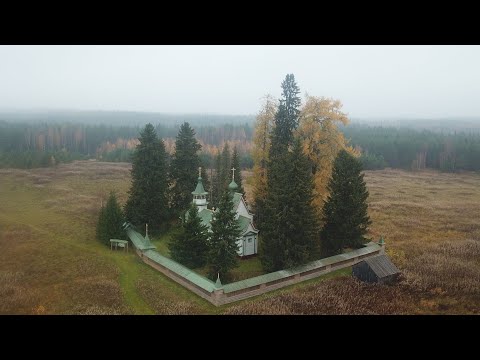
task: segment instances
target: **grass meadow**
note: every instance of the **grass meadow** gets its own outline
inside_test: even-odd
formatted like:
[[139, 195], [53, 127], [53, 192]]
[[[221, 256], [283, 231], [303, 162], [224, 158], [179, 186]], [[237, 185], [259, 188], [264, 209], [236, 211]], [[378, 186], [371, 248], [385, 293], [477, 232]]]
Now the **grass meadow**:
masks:
[[[480, 310], [480, 173], [447, 174], [432, 171], [408, 172], [399, 170], [367, 171], [365, 177], [370, 192], [369, 211], [373, 223], [370, 230], [372, 238], [377, 239], [382, 235], [386, 241], [387, 252], [402, 272], [399, 284], [391, 286], [362, 284], [352, 278], [350, 268], [253, 298], [217, 308], [146, 265], [132, 252], [112, 251], [95, 240], [95, 226], [101, 203], [110, 190], [116, 190], [120, 201], [125, 202], [130, 182], [129, 164], [79, 161], [51, 168], [28, 170], [0, 169], [0, 314], [304, 314], [478, 314]], [[242, 262], [236, 276], [246, 273], [254, 276], [262, 271], [258, 259]], [[168, 254], [168, 236], [154, 240], [161, 253]], [[247, 196], [249, 191], [249, 173], [244, 173]]]

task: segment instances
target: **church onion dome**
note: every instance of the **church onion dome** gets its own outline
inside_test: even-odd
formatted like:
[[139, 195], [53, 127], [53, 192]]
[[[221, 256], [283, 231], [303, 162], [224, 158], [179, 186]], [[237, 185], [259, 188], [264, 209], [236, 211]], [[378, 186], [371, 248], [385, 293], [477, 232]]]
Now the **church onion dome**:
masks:
[[232, 180], [232, 182], [228, 185], [228, 189], [233, 191], [238, 189], [238, 185], [236, 184], [234, 180]]
[[192, 193], [192, 195], [206, 195], [209, 193], [207, 192], [206, 192], [203, 186], [202, 178], [200, 177], [198, 177], [198, 181], [197, 185], [195, 189]]

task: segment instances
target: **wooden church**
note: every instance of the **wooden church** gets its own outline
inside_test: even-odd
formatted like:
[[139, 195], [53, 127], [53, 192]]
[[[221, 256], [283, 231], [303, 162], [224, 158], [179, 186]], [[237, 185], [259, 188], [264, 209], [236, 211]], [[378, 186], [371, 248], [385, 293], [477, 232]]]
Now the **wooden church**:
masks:
[[[233, 168], [232, 182], [228, 186], [229, 191], [233, 194], [234, 209], [236, 213], [236, 217], [241, 231], [241, 236], [237, 239], [238, 249], [238, 255], [241, 257], [249, 256], [257, 254], [258, 250], [258, 231], [253, 224], [253, 215], [248, 210], [242, 193], [237, 192], [238, 186], [233, 179], [235, 169]], [[205, 224], [211, 232], [211, 223], [214, 212], [213, 210], [207, 208], [207, 196], [208, 192], [204, 188], [200, 169], [197, 185], [195, 189], [192, 193], [193, 197], [193, 202], [198, 208], [198, 215], [201, 219], [203, 224]]]

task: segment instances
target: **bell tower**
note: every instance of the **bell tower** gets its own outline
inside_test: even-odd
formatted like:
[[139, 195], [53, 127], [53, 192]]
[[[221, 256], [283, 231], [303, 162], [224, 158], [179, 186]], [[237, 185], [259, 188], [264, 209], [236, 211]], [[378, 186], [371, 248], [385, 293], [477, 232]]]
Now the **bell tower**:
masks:
[[199, 175], [197, 185], [195, 189], [192, 193], [193, 197], [193, 202], [196, 206], [197, 204], [198, 210], [199, 212], [205, 209], [207, 209], [208, 202], [207, 201], [207, 196], [208, 192], [205, 191], [202, 180], [201, 173], [201, 167], [199, 167]]

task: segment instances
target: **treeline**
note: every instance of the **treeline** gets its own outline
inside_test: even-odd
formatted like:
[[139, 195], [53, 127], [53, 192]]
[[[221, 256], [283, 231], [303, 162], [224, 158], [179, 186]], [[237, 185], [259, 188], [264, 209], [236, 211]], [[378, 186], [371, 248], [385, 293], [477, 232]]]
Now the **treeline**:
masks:
[[[86, 158], [96, 158], [103, 161], [122, 162], [130, 162], [133, 151], [138, 142], [139, 126], [119, 126], [100, 124], [94, 125], [74, 123], [15, 123], [0, 121], [0, 167], [10, 167], [25, 168], [44, 167], [63, 162]], [[253, 129], [248, 123], [234, 125], [232, 124], [198, 126], [198, 132], [197, 139], [202, 146], [201, 157], [205, 164], [213, 164], [213, 157], [222, 150], [225, 143], [238, 149], [242, 168], [251, 167], [253, 163], [250, 154]], [[179, 126], [169, 126], [158, 124], [155, 129], [160, 138], [164, 139], [167, 153], [174, 153], [175, 137], [179, 130]]]
[[[51, 166], [60, 163], [79, 159], [96, 158], [103, 161], [120, 162], [130, 162], [133, 151], [138, 144], [139, 126], [120, 126], [101, 124], [61, 123], [29, 123], [25, 122], [19, 123], [0, 121], [0, 167], [30, 168]], [[361, 159], [364, 169], [371, 170], [381, 169], [388, 167], [412, 170], [429, 168], [452, 172], [461, 170], [480, 171], [480, 133], [476, 131], [448, 131], [416, 130], [411, 128], [387, 126], [373, 126], [365, 124], [351, 124], [339, 128], [351, 145], [361, 152]], [[195, 127], [196, 137], [202, 148], [199, 154], [203, 164], [210, 168], [215, 168], [215, 159], [227, 143], [231, 149], [237, 147], [240, 169], [253, 168], [253, 144], [254, 128], [249, 122], [240, 124], [200, 125]], [[155, 127], [158, 136], [164, 140], [167, 153], [173, 154], [175, 147], [175, 139], [180, 127], [158, 123]]]
[[361, 159], [365, 169], [380, 169], [386, 167], [399, 168], [411, 170], [417, 170], [427, 168], [437, 169], [443, 171], [454, 172], [459, 170], [480, 171], [480, 134], [476, 132], [436, 132], [428, 130], [416, 130], [408, 128], [384, 127], [373, 127], [366, 125], [348, 125], [341, 129], [347, 139], [350, 139], [350, 144], [362, 152]]

